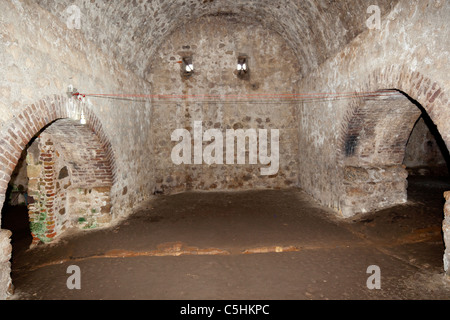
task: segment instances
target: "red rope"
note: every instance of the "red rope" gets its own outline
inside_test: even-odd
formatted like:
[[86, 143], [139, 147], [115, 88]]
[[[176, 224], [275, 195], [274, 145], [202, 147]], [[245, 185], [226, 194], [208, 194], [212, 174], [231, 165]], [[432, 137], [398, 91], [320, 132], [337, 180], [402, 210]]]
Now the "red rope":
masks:
[[226, 95], [208, 94], [179, 95], [175, 94], [152, 94], [148, 95], [140, 94], [98, 94], [88, 93], [84, 94], [78, 93], [74, 93], [73, 96], [92, 97], [107, 97], [132, 98], [165, 99], [187, 99], [191, 98], [199, 100], [206, 99], [262, 99], [293, 99], [300, 98], [304, 99], [311, 98], [342, 98], [365, 97], [399, 96], [403, 94], [396, 91], [388, 90], [382, 90], [378, 91], [356, 92], [316, 93], [276, 93], [254, 94], [244, 94], [234, 95], [230, 94]]

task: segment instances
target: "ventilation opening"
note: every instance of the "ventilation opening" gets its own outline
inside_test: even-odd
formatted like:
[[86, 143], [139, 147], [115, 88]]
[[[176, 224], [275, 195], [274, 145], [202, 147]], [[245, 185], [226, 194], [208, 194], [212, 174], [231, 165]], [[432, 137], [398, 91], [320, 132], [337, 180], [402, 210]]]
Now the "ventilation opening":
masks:
[[249, 78], [250, 73], [249, 66], [248, 57], [245, 55], [239, 55], [237, 61], [236, 74], [238, 78], [244, 80], [248, 80]]
[[186, 79], [187, 78], [191, 77], [194, 73], [194, 68], [192, 56], [185, 56], [187, 57], [183, 57], [181, 61], [181, 71], [182, 77]]

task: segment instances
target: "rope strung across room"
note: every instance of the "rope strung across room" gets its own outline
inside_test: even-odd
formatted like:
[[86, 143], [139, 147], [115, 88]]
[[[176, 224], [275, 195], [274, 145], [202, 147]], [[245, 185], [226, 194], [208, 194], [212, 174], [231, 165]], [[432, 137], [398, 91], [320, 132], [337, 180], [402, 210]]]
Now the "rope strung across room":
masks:
[[[82, 97], [104, 98], [121, 100], [142, 101], [151, 99], [160, 102], [200, 101], [212, 103], [217, 102], [223, 103], [242, 102], [256, 103], [279, 102], [285, 101], [288, 102], [299, 102], [328, 101], [345, 99], [362, 98], [391, 97], [395, 97], [402, 96], [402, 93], [395, 90], [381, 90], [379, 91], [355, 92], [329, 93], [289, 93], [243, 94], [236, 95], [230, 94], [221, 95], [215, 94], [195, 94], [191, 95], [163, 94], [100, 94], [88, 93], [82, 94], [78, 92], [72, 93], [72, 95], [79, 98]], [[142, 100], [134, 100], [137, 98]]]

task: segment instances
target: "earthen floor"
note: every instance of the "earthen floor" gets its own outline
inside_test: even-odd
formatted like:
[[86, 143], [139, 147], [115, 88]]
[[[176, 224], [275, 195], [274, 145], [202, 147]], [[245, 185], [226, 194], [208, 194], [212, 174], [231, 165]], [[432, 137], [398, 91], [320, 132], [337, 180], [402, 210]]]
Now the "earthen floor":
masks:
[[[441, 231], [443, 200], [442, 192], [450, 189], [448, 179], [409, 178], [408, 203], [391, 208], [343, 220], [334, 219], [332, 212], [320, 206], [301, 190], [259, 190], [236, 192], [191, 192], [169, 195], [158, 195], [142, 205], [128, 218], [107, 229], [73, 232], [61, 237], [53, 244], [28, 249], [30, 239], [25, 225], [19, 222], [27, 216], [24, 210], [4, 210], [2, 228], [13, 229], [13, 243], [12, 276], [16, 291], [10, 299], [131, 299], [258, 299], [292, 300], [317, 299], [450, 299], [450, 280], [444, 274], [442, 258], [444, 247]], [[81, 289], [69, 290], [66, 284], [69, 275], [67, 270], [70, 265], [79, 266], [81, 274]], [[370, 265], [378, 265], [381, 276], [380, 289], [369, 289], [366, 282], [371, 275], [366, 271]]]

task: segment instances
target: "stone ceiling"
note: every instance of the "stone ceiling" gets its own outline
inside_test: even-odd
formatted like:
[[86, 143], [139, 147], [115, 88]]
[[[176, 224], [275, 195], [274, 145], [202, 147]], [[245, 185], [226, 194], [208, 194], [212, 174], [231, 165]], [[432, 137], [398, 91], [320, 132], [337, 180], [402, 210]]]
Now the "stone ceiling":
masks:
[[201, 17], [210, 16], [224, 16], [235, 17], [231, 21], [258, 24], [280, 34], [294, 50], [302, 67], [302, 76], [307, 75], [310, 71], [335, 54], [355, 37], [366, 29], [365, 22], [370, 15], [367, 11], [368, 5], [379, 5], [382, 15], [387, 14], [399, 0], [374, 0], [369, 3], [365, 0], [231, 0], [93, 0], [36, 0], [39, 5], [53, 14], [65, 23], [70, 15], [67, 11], [68, 6], [76, 5], [81, 11], [81, 31], [88, 40], [93, 41], [99, 48], [142, 77], [151, 72], [150, 67], [153, 55], [169, 34], [184, 24], [192, 22]]

